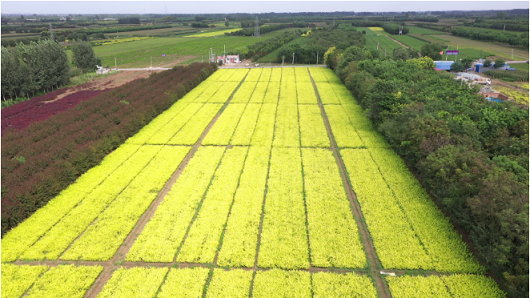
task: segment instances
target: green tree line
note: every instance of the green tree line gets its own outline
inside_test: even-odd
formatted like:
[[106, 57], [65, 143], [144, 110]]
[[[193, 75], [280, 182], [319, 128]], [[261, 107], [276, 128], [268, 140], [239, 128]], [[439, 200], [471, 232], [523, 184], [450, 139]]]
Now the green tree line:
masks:
[[417, 175], [422, 184], [448, 216], [466, 232], [478, 257], [498, 279], [502, 288], [512, 297], [528, 297], [529, 235], [528, 223], [529, 169], [528, 145], [529, 119], [528, 110], [509, 102], [496, 103], [487, 101], [477, 93], [477, 89], [460, 85], [451, 74], [435, 71], [432, 59], [426, 57], [415, 59], [377, 59], [364, 49], [355, 46], [347, 48], [342, 52], [330, 50], [326, 55], [326, 62], [332, 67], [365, 110], [377, 129]]
[[21, 43], [13, 48], [1, 47], [1, 93], [4, 100], [13, 98], [34, 96], [37, 92], [46, 92], [57, 88], [69, 82], [69, 65], [67, 55], [63, 46], [50, 40], [43, 40], [45, 41], [33, 42], [27, 45]]
[[313, 64], [317, 62], [317, 53], [321, 62], [327, 49], [335, 45], [340, 49], [345, 49], [354, 45], [363, 47], [365, 44], [365, 37], [361, 32], [340, 30], [319, 29], [317, 30], [312, 30], [307, 36], [301, 37], [289, 43], [284, 45], [279, 49], [277, 57], [280, 62], [284, 56], [286, 62], [291, 62], [294, 53], [294, 63]]

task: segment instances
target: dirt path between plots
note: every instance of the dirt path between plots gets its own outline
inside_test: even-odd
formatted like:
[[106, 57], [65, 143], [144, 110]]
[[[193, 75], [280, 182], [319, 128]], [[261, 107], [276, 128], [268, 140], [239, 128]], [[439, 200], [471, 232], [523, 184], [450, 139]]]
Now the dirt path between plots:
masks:
[[95, 79], [89, 82], [71, 87], [63, 93], [58, 95], [55, 99], [48, 101], [43, 102], [45, 103], [52, 103], [72, 94], [82, 91], [93, 90], [91, 91], [111, 89], [114, 88], [119, 87], [134, 80], [141, 78], [146, 78], [150, 76], [151, 72], [139, 71], [132, 72], [120, 72], [113, 74], [107, 75], [103, 77]]
[[[408, 49], [410, 49], [410, 48], [401, 42], [388, 35], [385, 35], [389, 38], [395, 42]], [[418, 50], [418, 54], [421, 58], [422, 56], [421, 54]]]
[[377, 290], [381, 297], [386, 298], [390, 298], [389, 289], [383, 281], [377, 269], [377, 267], [380, 263], [375, 251], [374, 245], [368, 231], [365, 221], [355, 194], [346, 173], [346, 169], [339, 152], [326, 114], [315, 83], [310, 73], [309, 72], [314, 89], [328, 135], [330, 139], [331, 147], [342, 177], [344, 187], [350, 201], [351, 209], [360, 231], [364, 248], [365, 251], [369, 260], [369, 268], [370, 274], [375, 281]]
[[[132, 247], [138, 237], [142, 232], [149, 221], [154, 215], [158, 207], [163, 201], [165, 197], [180, 176], [202, 144], [204, 139], [230, 102], [244, 80], [242, 80], [230, 97], [211, 121], [200, 136], [198, 140], [193, 146], [171, 177], [166, 183], [155, 199], [144, 214], [140, 218], [113, 257], [107, 264], [104, 270], [96, 280], [91, 288], [87, 292], [85, 296], [87, 298], [96, 297], [101, 291], [110, 278], [112, 274], [113, 269], [117, 269], [120, 265], [125, 263], [125, 257]], [[145, 266], [152, 263], [140, 262], [128, 262], [126, 267]], [[196, 264], [184, 264], [178, 263], [179, 267], [190, 267]], [[156, 267], [165, 267], [169, 263], [155, 263], [159, 265]], [[186, 240], [187, 234], [183, 237], [182, 244]]]

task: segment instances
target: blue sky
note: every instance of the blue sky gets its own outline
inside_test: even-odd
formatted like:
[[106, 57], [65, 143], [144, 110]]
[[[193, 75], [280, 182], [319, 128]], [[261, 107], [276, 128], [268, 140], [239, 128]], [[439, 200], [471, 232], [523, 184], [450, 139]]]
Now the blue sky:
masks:
[[1, 1], [1, 14], [115, 14], [119, 13], [128, 14], [139, 14], [150, 13], [165, 14], [167, 9], [167, 14], [184, 13], [229, 13], [233, 12], [246, 13], [275, 12], [300, 12], [365, 11], [379, 12], [398, 11], [420, 11], [443, 10], [484, 10], [529, 8], [529, 1], [247, 1], [241, 2], [235, 1], [130, 1]]

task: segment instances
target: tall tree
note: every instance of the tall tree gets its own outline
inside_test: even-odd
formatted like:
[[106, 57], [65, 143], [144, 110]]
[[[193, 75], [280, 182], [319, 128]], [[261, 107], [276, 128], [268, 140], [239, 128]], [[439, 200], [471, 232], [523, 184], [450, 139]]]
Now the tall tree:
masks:
[[73, 64], [79, 68], [83, 70], [83, 72], [87, 72], [92, 71], [96, 69], [96, 65], [101, 64], [101, 59], [97, 58], [94, 52], [90, 43], [86, 41], [75, 41], [72, 46], [73, 60]]

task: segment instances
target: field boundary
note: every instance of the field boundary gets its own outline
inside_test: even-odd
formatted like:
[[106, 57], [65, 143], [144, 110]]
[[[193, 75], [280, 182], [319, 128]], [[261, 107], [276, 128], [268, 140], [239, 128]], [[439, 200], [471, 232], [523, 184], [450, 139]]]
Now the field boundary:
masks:
[[338, 151], [335, 139], [328, 119], [323, 106], [318, 90], [309, 70], [308, 70], [315, 93], [317, 97], [318, 103], [330, 141], [331, 149], [338, 165], [343, 184], [350, 202], [351, 211], [358, 226], [368, 263], [370, 275], [375, 282], [375, 286], [381, 298], [390, 298], [390, 292], [387, 284], [383, 280], [378, 272], [377, 267], [380, 262], [375, 251], [375, 247], [371, 239], [359, 204], [355, 193], [346, 173], [345, 165]]

